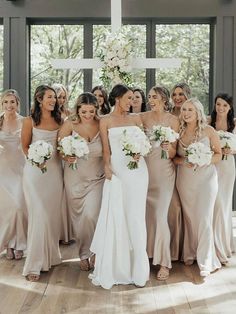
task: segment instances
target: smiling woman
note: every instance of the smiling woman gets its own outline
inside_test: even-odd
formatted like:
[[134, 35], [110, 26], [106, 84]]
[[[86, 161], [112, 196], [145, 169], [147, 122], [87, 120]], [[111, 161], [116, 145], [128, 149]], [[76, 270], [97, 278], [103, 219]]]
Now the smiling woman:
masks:
[[[87, 158], [72, 156], [62, 156], [65, 161], [64, 174], [64, 179], [69, 212], [72, 220], [73, 233], [76, 239], [79, 253], [80, 263], [80, 269], [86, 271], [90, 270], [94, 265], [94, 257], [90, 249], [90, 247], [97, 221], [101, 204], [102, 191], [104, 180], [104, 170], [102, 156], [102, 149], [101, 140], [99, 132], [99, 119], [97, 114], [98, 108], [97, 98], [91, 93], [83, 93], [78, 98], [75, 105], [76, 119], [74, 120], [68, 119], [61, 128], [59, 135], [60, 140], [69, 136], [82, 137], [87, 143], [89, 152]], [[70, 166], [76, 163], [77, 171], [73, 171]]]
[[15, 90], [6, 90], [1, 97], [1, 106], [2, 112], [0, 116], [0, 147], [3, 147], [0, 151], [0, 197], [1, 201], [0, 214], [0, 220], [1, 224], [0, 233], [0, 252], [5, 248], [7, 248], [6, 259], [21, 259], [23, 256], [23, 252], [26, 248], [27, 220], [26, 215], [26, 204], [23, 196], [22, 183], [22, 179], [24, 160], [20, 144], [20, 135], [23, 117], [18, 114], [20, 104], [20, 100], [18, 94]]
[[55, 91], [50, 87], [46, 85], [37, 86], [34, 96], [34, 105], [31, 116], [24, 119], [22, 130], [22, 148], [27, 158], [30, 144], [40, 140], [50, 143], [53, 147], [52, 157], [47, 162], [47, 172], [43, 174], [40, 170], [45, 167], [45, 163], [36, 166], [27, 161], [24, 168], [23, 177], [23, 187], [28, 210], [29, 218], [28, 238], [27, 255], [23, 271], [23, 275], [30, 281], [35, 281], [39, 280], [41, 271], [48, 271], [52, 266], [61, 263], [61, 258], [59, 248], [61, 217], [61, 206], [65, 206], [65, 201], [63, 198], [63, 189], [62, 166], [60, 159], [57, 153], [57, 134], [61, 124], [61, 117]]
[[146, 234], [145, 211], [148, 176], [146, 164], [142, 156], [138, 156], [138, 166], [131, 170], [127, 166], [130, 160], [130, 156], [126, 156], [122, 148], [122, 138], [124, 133], [141, 132], [141, 118], [137, 115], [129, 115], [129, 110], [132, 103], [133, 93], [131, 89], [126, 86], [121, 84], [116, 84], [113, 88], [109, 96], [110, 105], [115, 107], [112, 112], [101, 119], [100, 129], [103, 147], [103, 157], [105, 165], [105, 172], [106, 180], [104, 186], [101, 209], [91, 248], [96, 255], [96, 260], [94, 272], [90, 276], [94, 285], [100, 285], [104, 288], [109, 289], [115, 284], [134, 284], [138, 286], [144, 286], [149, 276], [149, 264], [146, 249]]

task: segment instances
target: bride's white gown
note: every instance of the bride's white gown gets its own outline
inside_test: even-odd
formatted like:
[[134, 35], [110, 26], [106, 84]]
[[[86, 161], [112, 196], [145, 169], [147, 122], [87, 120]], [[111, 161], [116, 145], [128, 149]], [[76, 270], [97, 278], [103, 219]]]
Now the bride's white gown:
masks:
[[96, 254], [96, 259], [94, 272], [89, 276], [92, 280], [93, 284], [100, 285], [104, 288], [109, 289], [115, 284], [134, 284], [140, 286], [144, 286], [149, 277], [149, 263], [146, 251], [146, 230], [145, 215], [146, 201], [148, 182], [148, 174], [146, 164], [141, 156], [138, 169], [131, 170], [126, 167], [130, 159], [124, 155], [121, 145], [121, 136], [124, 129], [128, 132], [137, 126], [127, 126], [125, 127], [115, 127], [109, 129], [109, 139], [111, 151], [111, 162], [113, 175], [111, 180], [106, 180], [104, 185], [101, 209], [96, 229], [90, 250]]

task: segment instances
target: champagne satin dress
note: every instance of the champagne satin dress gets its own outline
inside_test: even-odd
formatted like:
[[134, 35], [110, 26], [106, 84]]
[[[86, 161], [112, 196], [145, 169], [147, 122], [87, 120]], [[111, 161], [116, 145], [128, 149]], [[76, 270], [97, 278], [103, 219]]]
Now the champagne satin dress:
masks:
[[[90, 247], [94, 233], [101, 205], [102, 192], [104, 181], [104, 167], [102, 155], [102, 146], [99, 133], [88, 143], [89, 151], [88, 158], [77, 158], [77, 170], [72, 170], [67, 162], [65, 162], [64, 174], [64, 178], [68, 208], [72, 223], [73, 233], [77, 242], [78, 248], [78, 253], [81, 260], [89, 258], [92, 254], [90, 250]], [[72, 134], [76, 134], [74, 130]]]
[[22, 185], [23, 169], [25, 163], [25, 159], [21, 147], [20, 140], [21, 128], [20, 128], [14, 132], [5, 132], [0, 129], [0, 145], [3, 147], [0, 151], [0, 252], [6, 248], [11, 248], [15, 250], [26, 250], [27, 226], [27, 214], [26, 205], [23, 193]]
[[[184, 164], [178, 166], [176, 185], [179, 193], [183, 210], [184, 234], [183, 259], [185, 263], [191, 263], [196, 259], [200, 270], [201, 271], [211, 272], [221, 267], [221, 265], [216, 255], [213, 232], [213, 212], [218, 189], [217, 173], [215, 165], [211, 164], [207, 166], [197, 167], [196, 170], [189, 168]], [[179, 140], [178, 151], [178, 155], [185, 157], [185, 145]], [[210, 142], [208, 136], [198, 140], [208, 146], [210, 146]]]
[[36, 166], [31, 165], [31, 163], [27, 161], [24, 168], [23, 183], [24, 192], [27, 205], [29, 218], [28, 231], [28, 238], [27, 255], [23, 271], [23, 275], [33, 274], [40, 275], [40, 271], [47, 271], [54, 265], [61, 263], [61, 257], [59, 249], [59, 244], [61, 224], [61, 206], [65, 203], [63, 199], [64, 195], [63, 190], [63, 177], [61, 160], [57, 152], [57, 136], [58, 130], [51, 131], [40, 129], [33, 127], [32, 142], [39, 140], [44, 140], [49, 143], [52, 144], [54, 149], [52, 157], [46, 163], [47, 169], [47, 173], [42, 173], [40, 169]]

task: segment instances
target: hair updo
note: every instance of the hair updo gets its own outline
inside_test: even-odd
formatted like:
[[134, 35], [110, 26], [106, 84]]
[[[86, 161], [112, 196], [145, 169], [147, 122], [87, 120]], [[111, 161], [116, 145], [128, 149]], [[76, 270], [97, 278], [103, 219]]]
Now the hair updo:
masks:
[[127, 86], [122, 84], [118, 84], [114, 86], [109, 95], [109, 99], [108, 99], [111, 106], [114, 106], [116, 102], [116, 98], [120, 98], [121, 97], [129, 91], [132, 89]]

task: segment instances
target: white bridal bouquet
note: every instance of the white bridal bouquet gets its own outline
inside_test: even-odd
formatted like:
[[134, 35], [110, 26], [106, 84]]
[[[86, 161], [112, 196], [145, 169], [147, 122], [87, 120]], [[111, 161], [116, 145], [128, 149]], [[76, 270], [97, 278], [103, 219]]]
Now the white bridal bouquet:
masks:
[[[217, 131], [218, 134], [220, 138], [221, 148], [228, 148], [234, 151], [236, 150], [236, 135], [232, 133], [225, 131], [219, 130], [221, 131]], [[224, 155], [223, 153], [222, 160], [227, 160], [227, 155]]]
[[[154, 144], [158, 147], [164, 142], [174, 143], [179, 137], [179, 134], [175, 132], [172, 128], [159, 125], [154, 125], [150, 133], [150, 140], [157, 142]], [[161, 153], [161, 158], [164, 159], [168, 159], [168, 154], [166, 151], [162, 150]]]
[[[39, 166], [43, 164], [52, 157], [53, 147], [51, 144], [43, 140], [40, 140], [33, 142], [29, 147], [27, 159], [31, 162], [32, 165], [35, 165], [39, 167]], [[47, 170], [47, 168], [45, 164], [41, 169], [42, 173], [45, 173]]]
[[[89, 149], [86, 140], [77, 134], [76, 135], [72, 135], [62, 138], [64, 139], [59, 140], [58, 149], [63, 156], [66, 157], [75, 157], [82, 158], [80, 157], [86, 158], [89, 153]], [[74, 170], [78, 169], [77, 168], [77, 163], [76, 161], [68, 166]]]
[[132, 170], [133, 169], [137, 169], [138, 167], [138, 157], [140, 156], [144, 156], [148, 154], [151, 148], [151, 145], [147, 137], [143, 131], [138, 127], [137, 128], [127, 129], [123, 131], [121, 139], [122, 149], [125, 153], [126, 156], [130, 156], [132, 158], [131, 159], [127, 165], [128, 168]]
[[103, 63], [102, 73], [100, 78], [106, 88], [109, 89], [115, 84], [124, 83], [129, 85], [131, 81], [131, 61], [133, 50], [132, 38], [126, 34], [125, 34], [120, 31], [118, 33], [108, 36], [107, 40], [105, 41], [102, 49], [99, 56], [100, 59]]
[[212, 155], [213, 154], [211, 150], [210, 151], [210, 147], [200, 142], [196, 142], [189, 145], [186, 150], [186, 157], [188, 162], [193, 164], [195, 165], [194, 170], [196, 170], [197, 166], [202, 167], [200, 166], [208, 165], [211, 163]]

